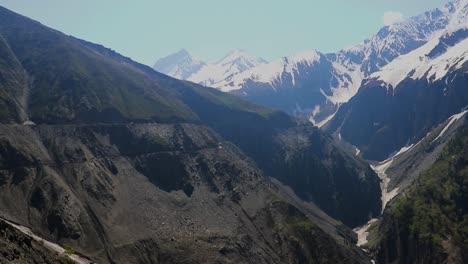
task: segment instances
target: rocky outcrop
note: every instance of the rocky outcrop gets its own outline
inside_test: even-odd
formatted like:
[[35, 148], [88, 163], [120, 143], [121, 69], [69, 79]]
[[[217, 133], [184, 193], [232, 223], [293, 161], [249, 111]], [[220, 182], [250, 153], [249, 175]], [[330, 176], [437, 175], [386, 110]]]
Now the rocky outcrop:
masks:
[[75, 263], [65, 255], [61, 255], [48, 249], [42, 244], [29, 237], [2, 220], [0, 220], [0, 263], [7, 263], [30, 264], [71, 264]]

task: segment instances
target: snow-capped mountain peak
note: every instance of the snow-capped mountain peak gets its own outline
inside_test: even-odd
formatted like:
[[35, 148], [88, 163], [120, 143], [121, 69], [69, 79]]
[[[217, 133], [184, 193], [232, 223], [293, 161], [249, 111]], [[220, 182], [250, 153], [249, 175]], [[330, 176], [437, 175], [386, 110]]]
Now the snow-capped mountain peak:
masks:
[[258, 63], [256, 66], [242, 72], [223, 82], [218, 83], [218, 88], [224, 91], [231, 91], [241, 89], [247, 80], [252, 80], [259, 83], [263, 83], [271, 85], [274, 88], [276, 84], [283, 82], [282, 76], [285, 74], [289, 76], [293, 86], [296, 84], [295, 77], [299, 71], [298, 68], [301, 66], [310, 66], [319, 60], [324, 55], [315, 50], [309, 50], [279, 59], [269, 63]]
[[231, 49], [227, 55], [217, 62], [214, 64], [222, 65], [235, 64], [240, 66], [245, 65], [249, 65], [253, 67], [259, 64], [267, 63], [267, 61], [261, 58], [256, 57], [249, 54], [245, 51], [241, 49]]
[[[312, 50], [277, 59], [269, 63], [247, 54], [242, 50], [232, 50], [224, 57], [216, 63], [206, 65], [198, 71], [186, 78], [191, 81], [245, 97], [257, 103], [280, 109], [292, 114], [309, 115], [311, 120], [318, 124], [325, 120], [329, 120], [342, 104], [347, 102], [358, 93], [363, 81], [376, 72], [380, 71], [392, 61], [419, 48], [449, 30], [454, 32], [462, 26], [468, 24], [468, 0], [455, 0], [440, 8], [429, 11], [389, 26], [382, 27], [375, 35], [359, 44], [335, 53], [325, 54]], [[408, 63], [403, 69], [412, 65]]]
[[295, 63], [305, 62], [306, 63], [310, 64], [314, 62], [315, 61], [319, 60], [322, 54], [316, 50], [315, 49], [309, 50], [298, 53], [288, 58], [291, 60]]
[[221, 59], [214, 63], [208, 63], [195, 59], [184, 49], [183, 49], [178, 52], [161, 59], [155, 64], [154, 69], [161, 72], [178, 79], [187, 80], [207, 86], [219, 89], [225, 91], [229, 91], [229, 89], [225, 87], [227, 82], [229, 82], [235, 76], [259, 65], [265, 64], [268, 62], [261, 58], [250, 55], [246, 51], [239, 49], [233, 49]]
[[194, 73], [201, 69], [206, 63], [200, 60], [193, 58], [187, 50], [181, 49], [180, 51], [158, 60], [153, 67], [155, 70], [163, 73], [178, 79], [186, 79]]
[[235, 49], [232, 50], [220, 60], [215, 63], [209, 64], [187, 78], [187, 80], [207, 86], [219, 89], [223, 91], [230, 91], [229, 86], [225, 85], [229, 82], [236, 76], [257, 66], [267, 63], [264, 59], [253, 56], [242, 50]]

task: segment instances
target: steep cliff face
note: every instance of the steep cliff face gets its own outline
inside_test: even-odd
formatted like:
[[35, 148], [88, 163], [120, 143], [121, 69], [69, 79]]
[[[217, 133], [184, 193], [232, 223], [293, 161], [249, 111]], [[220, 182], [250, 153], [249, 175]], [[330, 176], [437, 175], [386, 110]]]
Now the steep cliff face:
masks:
[[468, 259], [466, 252], [468, 252], [468, 219], [467, 172], [468, 158], [467, 147], [468, 131], [465, 125], [459, 131], [456, 137], [450, 141], [432, 167], [426, 171], [400, 196], [393, 201], [385, 212], [381, 221], [374, 227], [371, 235], [372, 239], [369, 246], [374, 252], [379, 263], [466, 263]]

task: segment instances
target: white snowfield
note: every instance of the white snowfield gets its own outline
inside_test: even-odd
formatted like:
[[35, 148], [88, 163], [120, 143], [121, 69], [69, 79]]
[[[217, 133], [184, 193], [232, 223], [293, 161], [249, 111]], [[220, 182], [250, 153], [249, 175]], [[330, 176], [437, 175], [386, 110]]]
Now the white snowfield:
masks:
[[66, 256], [78, 264], [92, 264], [93, 262], [76, 254], [72, 254], [68, 255], [64, 252], [67, 251], [62, 247], [55, 243], [53, 243], [40, 237], [35, 234], [29, 228], [11, 222], [5, 219], [1, 218], [1, 219], [24, 234], [30, 237], [36, 241], [41, 243], [47, 248], [52, 251], [56, 252], [61, 255]]
[[[427, 55], [441, 42], [440, 37], [432, 40], [421, 47], [405, 55], [400, 56], [385, 66], [378, 72], [371, 75], [370, 79], [377, 79], [389, 85], [394, 89], [404, 80], [408, 78], [415, 80], [419, 80], [425, 78], [428, 83], [441, 79], [446, 76], [448, 72], [461, 68], [468, 59], [468, 38], [458, 42], [455, 46], [447, 47], [447, 51], [434, 58], [431, 58]], [[454, 33], [452, 32], [442, 35], [441, 37], [452, 34]], [[468, 24], [464, 26], [468, 29]]]

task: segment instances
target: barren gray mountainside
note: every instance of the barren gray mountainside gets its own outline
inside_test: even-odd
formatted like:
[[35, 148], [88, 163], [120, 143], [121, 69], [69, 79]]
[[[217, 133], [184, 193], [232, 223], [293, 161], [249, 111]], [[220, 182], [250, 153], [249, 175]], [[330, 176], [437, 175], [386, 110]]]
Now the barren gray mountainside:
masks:
[[0, 7], [1, 62], [0, 67], [1, 102], [0, 149], [0, 217], [31, 228], [36, 234], [61, 245], [66, 245], [99, 263], [305, 263], [370, 263], [369, 258], [355, 244], [356, 237], [349, 228], [363, 223], [380, 212], [380, 191], [378, 178], [366, 162], [342, 149], [332, 139], [307, 123], [300, 123], [283, 113], [257, 106], [222, 92], [167, 77], [101, 46], [68, 36]]

